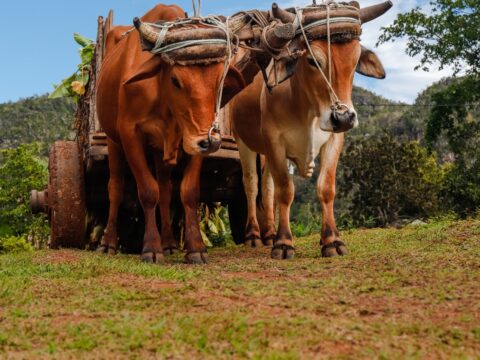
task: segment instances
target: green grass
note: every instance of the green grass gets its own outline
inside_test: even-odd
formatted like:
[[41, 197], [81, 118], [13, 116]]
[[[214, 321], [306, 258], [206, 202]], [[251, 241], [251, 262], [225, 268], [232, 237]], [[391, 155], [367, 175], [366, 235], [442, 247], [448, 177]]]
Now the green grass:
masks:
[[293, 359], [316, 358], [379, 358], [383, 359], [434, 358], [475, 359], [480, 355], [480, 220], [461, 222], [443, 222], [419, 227], [402, 229], [358, 230], [342, 234], [352, 254], [347, 257], [323, 260], [319, 255], [318, 235], [300, 239], [297, 243], [298, 256], [293, 262], [270, 261], [268, 249], [256, 250], [237, 248], [216, 249], [210, 252], [211, 265], [201, 267], [181, 265], [181, 255], [170, 259], [167, 266], [142, 265], [135, 256], [103, 257], [90, 252], [68, 251], [44, 251], [0, 256], [0, 358], [40, 359], [45, 358], [112, 358], [216, 358]]

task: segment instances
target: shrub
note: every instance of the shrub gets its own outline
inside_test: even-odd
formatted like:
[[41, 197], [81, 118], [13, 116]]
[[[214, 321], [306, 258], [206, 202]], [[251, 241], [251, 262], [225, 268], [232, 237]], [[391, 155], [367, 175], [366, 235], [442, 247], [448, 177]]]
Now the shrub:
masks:
[[387, 134], [378, 138], [366, 139], [353, 141], [345, 150], [342, 160], [342, 178], [339, 182], [339, 192], [342, 197], [350, 198], [351, 202], [346, 213], [351, 217], [351, 221], [354, 226], [384, 226], [395, 223], [405, 217], [427, 217], [438, 213], [440, 206], [440, 195], [445, 170], [437, 165], [435, 154], [431, 154], [416, 142], [401, 143]]
[[308, 202], [297, 204], [294, 205], [292, 213], [291, 229], [293, 234], [298, 237], [302, 237], [307, 236], [314, 233], [320, 233], [322, 224], [321, 214], [316, 196], [313, 199], [314, 203]]
[[466, 164], [462, 161], [458, 161], [448, 166], [445, 177], [443, 193], [448, 208], [454, 211], [459, 215], [463, 217], [475, 214], [480, 207], [480, 152], [471, 156], [470, 164]]
[[0, 150], [0, 237], [7, 237], [26, 236], [35, 243], [44, 242], [46, 239], [47, 226], [43, 215], [35, 216], [31, 214], [29, 207], [29, 193], [31, 189], [41, 189], [45, 187], [48, 175], [45, 163], [36, 156], [39, 150], [38, 145], [22, 145], [15, 149]]
[[0, 237], [0, 254], [14, 253], [26, 251], [33, 251], [33, 246], [22, 236], [18, 237], [14, 236], [7, 236], [3, 237]]

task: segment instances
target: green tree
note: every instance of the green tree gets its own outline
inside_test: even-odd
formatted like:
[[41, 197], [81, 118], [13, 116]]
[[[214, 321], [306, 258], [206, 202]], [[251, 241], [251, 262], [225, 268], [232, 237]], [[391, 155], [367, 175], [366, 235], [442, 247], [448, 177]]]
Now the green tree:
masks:
[[480, 117], [478, 113], [480, 97], [480, 82], [478, 78], [474, 76], [470, 76], [464, 78], [458, 79], [448, 86], [432, 95], [431, 99], [434, 105], [428, 118], [425, 137], [429, 146], [432, 147], [442, 134], [446, 136], [450, 150], [455, 154], [455, 160], [467, 164], [475, 160], [470, 155], [478, 151], [480, 144]]
[[[454, 162], [446, 174], [444, 196], [448, 201], [451, 208], [459, 214], [465, 216], [472, 214], [480, 207], [480, 115], [478, 111], [480, 104], [480, 82], [477, 76], [470, 76], [465, 78], [458, 79], [449, 86], [433, 95], [432, 100], [436, 106], [432, 110], [427, 120], [426, 137], [427, 142], [432, 149], [441, 137], [446, 138], [448, 148], [454, 156]], [[446, 103], [449, 106], [441, 106]]]
[[455, 74], [463, 70], [471, 74], [480, 74], [480, 0], [436, 0], [429, 3], [431, 11], [427, 13], [418, 7], [405, 14], [400, 14], [392, 25], [384, 28], [379, 40], [379, 44], [407, 37], [407, 54], [411, 56], [421, 55], [420, 63], [417, 67], [428, 71], [432, 65], [439, 64], [440, 70], [447, 66], [453, 66]]
[[398, 222], [401, 218], [426, 217], [436, 214], [440, 207], [439, 195], [442, 188], [444, 170], [437, 165], [435, 155], [430, 154], [416, 142], [401, 143], [388, 135], [380, 137], [352, 141], [345, 150], [346, 155], [342, 157], [343, 169], [338, 184], [339, 196], [351, 199], [347, 214], [342, 214], [342, 218], [349, 216], [351, 225], [358, 226], [383, 226]]
[[[27, 235], [32, 235], [32, 231], [46, 226], [42, 217], [38, 217], [31, 214], [29, 207], [29, 193], [31, 189], [41, 189], [45, 187], [47, 180], [47, 174], [46, 165], [37, 157], [38, 151], [38, 145], [21, 145], [16, 149], [0, 150], [0, 237]], [[41, 229], [40, 236], [44, 235], [43, 229]], [[37, 241], [39, 239], [31, 239]]]

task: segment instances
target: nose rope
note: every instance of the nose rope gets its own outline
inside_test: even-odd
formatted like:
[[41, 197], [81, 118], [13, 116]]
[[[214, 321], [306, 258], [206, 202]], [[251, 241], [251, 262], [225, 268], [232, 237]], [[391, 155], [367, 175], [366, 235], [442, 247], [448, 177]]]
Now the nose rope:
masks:
[[[213, 136], [213, 132], [215, 132], [221, 136], [220, 121], [220, 113], [221, 105], [223, 94], [223, 89], [232, 59], [233, 55], [232, 45], [231, 40], [231, 35], [229, 30], [229, 26], [230, 16], [226, 18], [225, 26], [218, 26], [226, 33], [227, 47], [227, 58], [225, 62], [223, 74], [221, 79], [216, 101], [215, 114], [215, 119], [209, 131], [208, 135], [208, 139], [211, 145], [214, 141]], [[220, 24], [223, 25], [223, 23]]]
[[342, 103], [336, 93], [332, 85], [332, 67], [331, 44], [331, 29], [330, 4], [336, 4], [336, 2], [331, 0], [326, 2], [327, 20], [326, 26], [327, 25], [328, 61], [328, 66], [329, 74], [328, 79], [323, 70], [321, 66], [316, 58], [305, 31], [302, 20], [303, 16], [303, 9], [295, 6], [296, 18], [296, 22], [298, 22], [301, 31], [305, 41], [307, 48], [309, 52], [312, 57], [315, 64], [320, 73], [327, 84], [329, 91], [330, 99], [332, 103], [331, 110], [335, 113], [342, 109], [350, 109], [347, 105]]
[[198, 9], [195, 4], [195, 0], [192, 0], [192, 5], [194, 13], [194, 17], [200, 17], [201, 15], [201, 0], [198, 0]]

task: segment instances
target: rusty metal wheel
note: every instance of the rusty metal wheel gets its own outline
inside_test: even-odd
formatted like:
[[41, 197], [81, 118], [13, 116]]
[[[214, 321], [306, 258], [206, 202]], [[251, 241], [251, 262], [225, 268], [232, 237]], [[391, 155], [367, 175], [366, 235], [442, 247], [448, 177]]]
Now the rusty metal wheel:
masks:
[[49, 163], [49, 178], [48, 193], [50, 209], [50, 219], [51, 233], [50, 248], [56, 248], [63, 247], [84, 249], [86, 245], [85, 233], [86, 223], [85, 186], [83, 166], [80, 155], [77, 143], [73, 141], [56, 141], [50, 150]]

